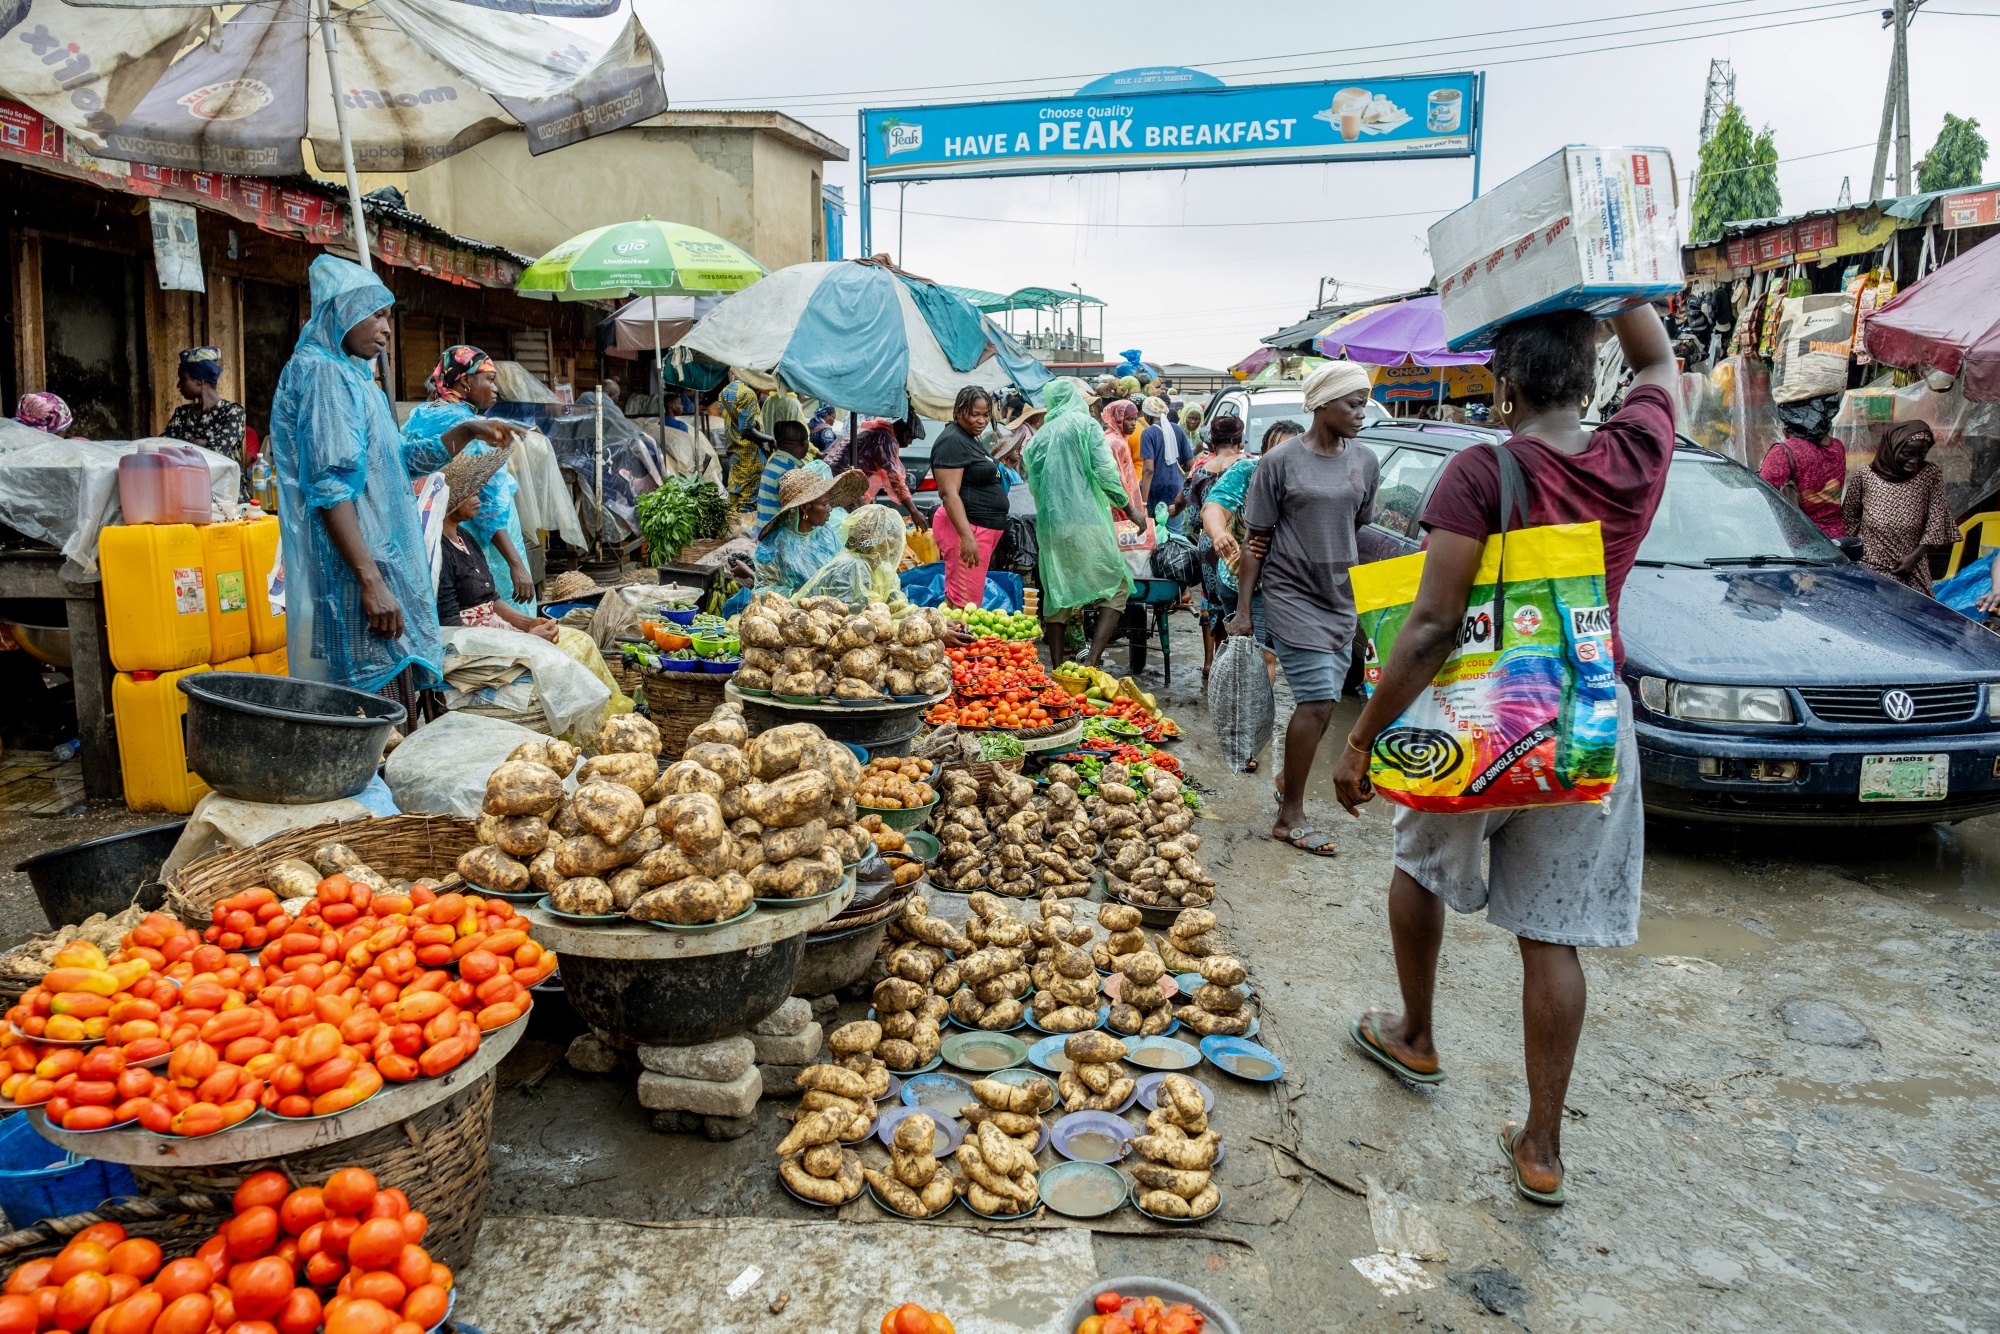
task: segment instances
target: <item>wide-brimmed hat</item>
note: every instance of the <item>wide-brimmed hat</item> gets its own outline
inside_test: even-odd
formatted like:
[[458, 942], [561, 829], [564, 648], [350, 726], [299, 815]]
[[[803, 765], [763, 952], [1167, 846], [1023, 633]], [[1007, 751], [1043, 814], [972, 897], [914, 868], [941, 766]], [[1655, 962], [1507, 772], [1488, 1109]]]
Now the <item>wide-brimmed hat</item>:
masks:
[[449, 461], [442, 471], [449, 493], [448, 512], [457, 508], [467, 499], [478, 492], [507, 462], [512, 446], [508, 445], [488, 449], [477, 453], [461, 452]]
[[853, 507], [867, 487], [866, 475], [855, 469], [849, 469], [832, 478], [823, 477], [816, 472], [800, 467], [786, 472], [779, 481], [779, 507], [770, 520], [759, 529], [759, 540], [767, 538], [777, 529], [786, 514], [797, 510], [825, 496], [834, 508], [847, 509]]
[[1003, 417], [1000, 424], [1005, 429], [1011, 431], [1018, 429], [1023, 423], [1042, 420], [1046, 415], [1046, 408], [1023, 401], [1011, 415]]

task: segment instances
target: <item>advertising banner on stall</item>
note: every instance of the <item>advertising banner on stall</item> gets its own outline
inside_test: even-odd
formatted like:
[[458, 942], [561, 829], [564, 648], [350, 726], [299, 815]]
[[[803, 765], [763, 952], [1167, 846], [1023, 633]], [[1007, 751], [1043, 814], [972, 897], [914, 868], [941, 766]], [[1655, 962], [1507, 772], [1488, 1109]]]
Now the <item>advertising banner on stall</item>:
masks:
[[871, 182], [1010, 175], [1094, 172], [1391, 158], [1472, 156], [1476, 147], [1476, 77], [1470, 72], [1348, 82], [1334, 81], [1192, 88], [1170, 82], [1127, 95], [1085, 96], [878, 109], [861, 112], [865, 179]]

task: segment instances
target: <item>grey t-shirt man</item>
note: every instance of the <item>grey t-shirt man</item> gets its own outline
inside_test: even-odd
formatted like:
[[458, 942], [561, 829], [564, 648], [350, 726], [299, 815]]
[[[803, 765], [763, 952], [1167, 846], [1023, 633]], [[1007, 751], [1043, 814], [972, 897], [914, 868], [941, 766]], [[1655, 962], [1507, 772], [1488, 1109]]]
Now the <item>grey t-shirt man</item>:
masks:
[[1358, 562], [1357, 527], [1372, 520], [1380, 471], [1375, 452], [1349, 439], [1337, 455], [1315, 453], [1303, 437], [1294, 437], [1264, 456], [1251, 480], [1241, 518], [1248, 529], [1273, 529], [1269, 553], [1261, 567], [1258, 590], [1263, 595], [1267, 628], [1272, 635], [1292, 648], [1343, 653], [1353, 641], [1357, 620], [1348, 569]]

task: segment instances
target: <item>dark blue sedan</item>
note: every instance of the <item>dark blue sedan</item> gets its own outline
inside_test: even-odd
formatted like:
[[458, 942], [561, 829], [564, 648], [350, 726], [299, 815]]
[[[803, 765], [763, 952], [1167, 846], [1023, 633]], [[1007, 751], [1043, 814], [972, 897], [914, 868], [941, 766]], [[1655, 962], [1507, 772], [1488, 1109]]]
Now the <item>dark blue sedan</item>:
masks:
[[[1761, 478], [1732, 461], [1683, 440], [1673, 461], [1664, 497], [1622, 594], [1623, 673], [1634, 699], [1647, 811], [1684, 819], [1737, 823], [1878, 826], [1953, 822], [2000, 810], [2000, 637], [1948, 608], [1854, 562]], [[1416, 520], [1444, 463], [1455, 451], [1495, 437], [1477, 428], [1411, 424], [1369, 427], [1360, 439], [1382, 459], [1377, 521], [1361, 534], [1364, 559], [1383, 559], [1417, 550], [1423, 536]]]

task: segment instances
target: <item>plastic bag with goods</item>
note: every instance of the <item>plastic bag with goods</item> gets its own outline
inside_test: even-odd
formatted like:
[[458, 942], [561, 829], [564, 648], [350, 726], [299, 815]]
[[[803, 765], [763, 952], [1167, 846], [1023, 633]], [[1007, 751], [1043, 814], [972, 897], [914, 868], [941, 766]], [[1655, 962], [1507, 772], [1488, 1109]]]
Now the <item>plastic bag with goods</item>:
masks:
[[1271, 743], [1276, 704], [1260, 646], [1249, 636], [1230, 635], [1217, 653], [1212, 668], [1207, 695], [1226, 763], [1237, 772]]

